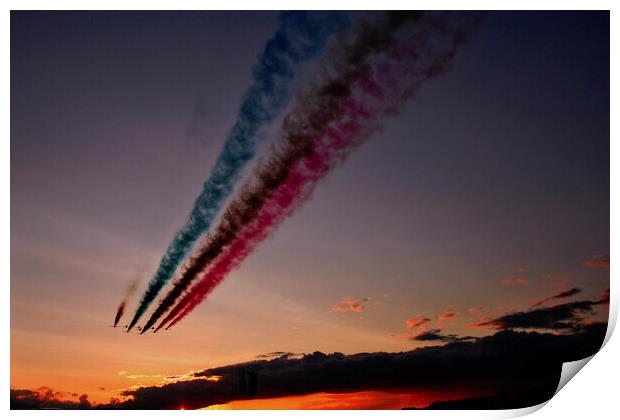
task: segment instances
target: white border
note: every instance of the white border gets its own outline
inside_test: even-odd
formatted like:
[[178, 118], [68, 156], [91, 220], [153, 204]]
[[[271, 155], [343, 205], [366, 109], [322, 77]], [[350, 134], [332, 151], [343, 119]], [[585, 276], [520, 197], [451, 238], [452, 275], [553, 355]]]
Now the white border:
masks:
[[[217, 2], [178, 0], [173, 2], [157, 1], [123, 1], [115, 0], [82, 2], [76, 1], [17, 1], [9, 0], [2, 3], [5, 7], [1, 25], [3, 40], [1, 45], [4, 64], [1, 68], [3, 80], [1, 96], [3, 135], [0, 171], [2, 171], [1, 192], [6, 204], [2, 206], [3, 235], [1, 261], [4, 268], [1, 319], [2, 337], [10, 338], [10, 113], [10, 10], [127, 10], [131, 9], [178, 10], [195, 10], [208, 9], [217, 10], [240, 9], [258, 10], [309, 9], [375, 10], [379, 9], [466, 10], [611, 10], [611, 52], [616, 51], [611, 58], [611, 214], [620, 214], [618, 203], [618, 189], [620, 185], [620, 174], [613, 164], [618, 162], [617, 131], [615, 98], [618, 98], [618, 86], [614, 77], [618, 72], [617, 59], [618, 33], [617, 26], [619, 22], [611, 1], [565, 1], [531, 0], [495, 2], [491, 1], [424, 1], [384, 0], [380, 2], [364, 0], [350, 1], [286, 1], [278, 0], [256, 2], [233, 0]], [[618, 379], [618, 339], [613, 339], [592, 360], [576, 380], [572, 381], [548, 403], [531, 409], [489, 412], [469, 411], [448, 411], [444, 412], [422, 411], [384, 411], [379, 414], [383, 417], [450, 418], [503, 418], [523, 415], [545, 406], [543, 410], [537, 411], [532, 418], [610, 418], [610, 413], [617, 412], [615, 387]], [[284, 411], [222, 412], [192, 412], [150, 411], [132, 412], [125, 411], [114, 414], [123, 418], [166, 418], [179, 416], [206, 415], [224, 418], [252, 417], [258, 419], [287, 418], [291, 416], [302, 419], [310, 419], [319, 414], [311, 411], [288, 412]], [[2, 382], [4, 390], [0, 398], [3, 410], [9, 409], [10, 367], [10, 341], [2, 338], [0, 345], [2, 358]], [[86, 415], [108, 419], [110, 412], [21, 412], [11, 411], [10, 416], [17, 418], [29, 418], [33, 416], [76, 418]], [[617, 320], [618, 304], [615, 292], [618, 284], [613, 266], [610, 272], [611, 289], [610, 324], [607, 340]], [[319, 413], [328, 417], [374, 418], [380, 413], [365, 411], [328, 412]], [[616, 239], [619, 225], [613, 216], [611, 222], [611, 259], [616, 262]]]
[[561, 1], [541, 0], [506, 1], [474, 0], [469, 1], [449, 0], [434, 1], [426, 0], [412, 1], [400, 0], [384, 0], [380, 2], [367, 0], [342, 0], [338, 1], [318, 0], [298, 0], [294, 1], [274, 0], [255, 2], [247, 0], [231, 0], [224, 2], [189, 0], [164, 1], [160, 0], [149, 1], [145, 0], [111, 0], [107, 1], [95, 0], [87, 2], [82, 2], [75, 0], [65, 0], [52, 2], [44, 0], [8, 0], [2, 3], [9, 5], [8, 10], [141, 10], [249, 10], [306, 10], [310, 9], [335, 10], [378, 10], [401, 9], [438, 10], [612, 10], [614, 2], [609, 0], [592, 0], [588, 1], [570, 0]]

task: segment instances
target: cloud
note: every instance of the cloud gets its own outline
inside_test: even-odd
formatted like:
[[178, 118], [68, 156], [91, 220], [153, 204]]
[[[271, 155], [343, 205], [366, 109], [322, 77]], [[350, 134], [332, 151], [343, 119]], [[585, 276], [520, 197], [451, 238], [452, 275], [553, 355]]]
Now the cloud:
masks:
[[467, 327], [473, 329], [486, 328], [488, 327], [487, 323], [493, 320], [493, 318], [488, 316], [480, 316], [479, 320], [477, 321], [471, 322], [467, 324]]
[[441, 330], [439, 329], [431, 329], [429, 330], [423, 331], [416, 335], [411, 337], [410, 340], [415, 341], [442, 341], [446, 338], [440, 334]]
[[[531, 386], [559, 379], [562, 361], [576, 360], [591, 355], [600, 347], [606, 331], [606, 324], [596, 323], [585, 327], [576, 334], [560, 335], [535, 332], [500, 331], [491, 336], [466, 340], [457, 337], [443, 345], [421, 348], [401, 353], [363, 353], [354, 355], [314, 353], [295, 359], [260, 360], [205, 370], [195, 374], [195, 379], [161, 386], [142, 387], [125, 391], [122, 395], [131, 399], [119, 404], [119, 408], [152, 409], [178, 408], [182, 404], [187, 408], [196, 408], [225, 403], [234, 399], [273, 398], [323, 392], [335, 393], [397, 388], [464, 387], [471, 389], [494, 387], [499, 390], [508, 386]], [[222, 380], [215, 382], [201, 379], [213, 375], [221, 376]], [[510, 378], [510, 384], [506, 384], [506, 378]]]
[[64, 393], [56, 391], [48, 387], [44, 386], [34, 390], [22, 389], [10, 389], [10, 409], [83, 409], [90, 408], [91, 404], [88, 400], [88, 396], [85, 394], [80, 395], [79, 398], [77, 393], [69, 393], [70, 396], [78, 397], [77, 401], [66, 400]]
[[425, 326], [427, 324], [431, 322], [432, 321], [428, 318], [421, 315], [417, 315], [412, 318], [405, 321], [406, 327], [409, 329], [421, 328]]
[[532, 302], [530, 309], [541, 305], [549, 300], [549, 298], [541, 298], [543, 299], [538, 299]]
[[452, 334], [447, 335], [441, 334], [441, 329], [432, 329], [423, 331], [409, 338], [412, 341], [435, 341], [450, 342], [468, 340], [474, 339], [474, 337], [467, 336], [465, 337], [460, 337], [456, 335]]
[[601, 299], [596, 301], [585, 300], [572, 302], [544, 308], [512, 313], [477, 324], [478, 327], [487, 327], [495, 329], [532, 329], [555, 330], [579, 330], [583, 325], [581, 316], [593, 312], [593, 307], [600, 304], [607, 303]]
[[535, 301], [531, 306], [531, 308], [533, 308], [542, 305], [542, 304], [552, 300], [565, 298], [567, 297], [571, 297], [581, 292], [582, 290], [578, 288], [573, 288], [566, 290], [555, 295]]
[[349, 297], [345, 297], [339, 303], [332, 305], [331, 312], [347, 312], [349, 311], [359, 313], [363, 312], [366, 308], [366, 303], [369, 299], [368, 298], [356, 299]]
[[255, 357], [257, 359], [268, 359], [279, 358], [286, 359], [297, 356], [301, 355], [297, 353], [287, 352], [277, 351], [275, 352], [271, 352], [263, 354], [260, 354]]
[[590, 268], [609, 268], [610, 264], [610, 257], [607, 255], [594, 255], [593, 257], [588, 260], [584, 262], [584, 266]]
[[595, 353], [600, 347], [606, 332], [606, 323], [592, 323], [571, 334], [557, 334], [504, 330], [487, 337], [476, 338], [442, 334], [438, 329], [430, 331], [435, 341], [444, 341], [441, 345], [424, 347], [405, 352], [390, 353], [382, 352], [347, 355], [340, 353], [325, 354], [318, 351], [298, 358], [280, 357], [269, 360], [257, 360], [209, 369], [183, 376], [183, 380], [151, 386], [130, 388], [119, 393], [126, 400], [113, 399], [110, 403], [91, 406], [85, 393], [80, 397], [80, 401], [63, 401], [63, 395], [47, 388], [40, 390], [11, 390], [11, 409], [23, 408], [176, 409], [182, 406], [189, 409], [225, 403], [238, 399], [273, 398], [304, 395], [321, 392], [334, 393], [360, 392], [372, 390], [450, 388], [476, 390], [492, 389], [505, 390], [509, 387], [532, 387], [558, 380], [563, 362], [581, 359]]
[[449, 307], [445, 309], [440, 313], [440, 314], [436, 316], [436, 319], [438, 323], [439, 324], [455, 319], [457, 315], [453, 308]]
[[126, 371], [121, 371], [117, 374], [128, 379], [136, 379], [151, 378], [155, 379], [162, 378], [166, 378], [166, 375], [158, 374], [132, 374]]
[[578, 288], [572, 288], [570, 289], [559, 293], [553, 296], [552, 295], [552, 299], [557, 299], [569, 297], [573, 296], [581, 292], [582, 290]]

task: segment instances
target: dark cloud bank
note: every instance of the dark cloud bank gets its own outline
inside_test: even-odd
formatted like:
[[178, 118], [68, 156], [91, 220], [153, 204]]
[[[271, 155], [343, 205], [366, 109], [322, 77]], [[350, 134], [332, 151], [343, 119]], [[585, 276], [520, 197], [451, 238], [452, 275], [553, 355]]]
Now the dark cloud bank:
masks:
[[[352, 392], [368, 390], [411, 389], [474, 389], [490, 397], [465, 400], [452, 407], [447, 403], [437, 403], [429, 408], [460, 408], [458, 404], [470, 404], [478, 408], [495, 408], [499, 404], [518, 406], [533, 405], [551, 398], [558, 382], [563, 362], [584, 358], [596, 352], [602, 343], [606, 330], [606, 323], [592, 323], [569, 335], [537, 332], [523, 332], [507, 329], [486, 337], [461, 339], [438, 346], [426, 347], [402, 353], [364, 353], [346, 356], [340, 353], [326, 354], [317, 352], [299, 358], [286, 353], [272, 360], [261, 360], [210, 369], [195, 374], [196, 379], [159, 386], [153, 386], [124, 391], [123, 396], [130, 397], [128, 401], [99, 405], [92, 408], [116, 409], [176, 409], [182, 405], [186, 408], [197, 408], [224, 403], [237, 399], [281, 397], [321, 392]], [[89, 408], [76, 402], [60, 407], [55, 400], [23, 398], [25, 390], [11, 390], [11, 408]], [[509, 399], [520, 392], [527, 392], [528, 399]], [[208, 380], [214, 376], [222, 376], [219, 381]]]
[[91, 404], [88, 400], [87, 394], [79, 395], [74, 393], [70, 394], [71, 397], [78, 397], [78, 401], [67, 400], [65, 395], [60, 392], [56, 392], [48, 387], [42, 387], [35, 390], [22, 390], [10, 389], [10, 397], [11, 409], [86, 409], [91, 408]]
[[[189, 409], [224, 403], [238, 399], [286, 397], [322, 392], [331, 393], [397, 389], [448, 390], [478, 390], [483, 397], [434, 403], [428, 408], [515, 408], [533, 405], [546, 401], [552, 396], [559, 380], [562, 363], [587, 357], [599, 350], [606, 332], [607, 324], [587, 321], [598, 306], [610, 303], [608, 290], [600, 298], [592, 300], [582, 300], [506, 314], [477, 325], [500, 331], [481, 338], [442, 333], [440, 329], [424, 330], [409, 340], [441, 344], [399, 353], [363, 353], [352, 355], [315, 353], [302, 355], [281, 351], [258, 355], [255, 361], [208, 369], [194, 374], [195, 379], [127, 390], [120, 395], [127, 400], [92, 406], [85, 395], [80, 396], [79, 402], [63, 400], [64, 396], [45, 387], [35, 390], [11, 390], [11, 409], [42, 409], [46, 408], [77, 409], [93, 408], [106, 409], [176, 409], [182, 406]], [[577, 295], [581, 290], [574, 289], [547, 299]]]
[[[507, 314], [495, 319], [479, 323], [478, 326], [499, 329], [516, 329], [514, 328], [526, 329], [567, 330], [578, 331], [584, 327], [587, 316], [593, 313], [596, 306], [610, 303], [608, 290], [603, 296], [596, 300], [583, 300], [566, 303], [544, 308]], [[572, 290], [564, 293], [564, 295], [572, 291]]]
[[[609, 289], [596, 300], [587, 300], [575, 301], [542, 308], [535, 308], [549, 301], [574, 296], [582, 291], [576, 287], [571, 289], [538, 301], [529, 310], [509, 313], [496, 318], [483, 321], [473, 325], [477, 327], [481, 327], [499, 330], [509, 330], [513, 329], [526, 330], [535, 330], [569, 332], [579, 332], [588, 324], [588, 317], [595, 313], [595, 308], [600, 305], [607, 305], [609, 301]], [[477, 337], [467, 336], [460, 336], [453, 334], [443, 334], [441, 329], [426, 329], [410, 337], [410, 341], [453, 342], [475, 340]]]

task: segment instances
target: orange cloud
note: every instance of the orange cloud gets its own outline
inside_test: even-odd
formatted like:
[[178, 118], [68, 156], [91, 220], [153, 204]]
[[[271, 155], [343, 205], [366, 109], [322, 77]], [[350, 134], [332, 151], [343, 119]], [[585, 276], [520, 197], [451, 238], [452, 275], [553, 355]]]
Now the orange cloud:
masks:
[[524, 277], [520, 277], [515, 279], [515, 283], [520, 285], [524, 285], [528, 284], [528, 280]]
[[610, 264], [610, 257], [607, 255], [594, 255], [592, 258], [584, 262], [584, 266], [590, 268], [609, 268]]
[[363, 298], [358, 300], [351, 297], [346, 297], [341, 300], [341, 302], [333, 305], [331, 309], [332, 312], [347, 312], [349, 311], [359, 313], [363, 312], [366, 308], [365, 304], [368, 300], [368, 298]]
[[496, 329], [500, 326], [499, 325], [492, 322], [493, 318], [487, 316], [483, 316], [476, 322], [474, 322], [467, 324], [467, 327], [473, 329], [487, 328], [490, 329]]
[[443, 311], [436, 317], [438, 323], [441, 323], [452, 320], [456, 317], [457, 313], [450, 306]]
[[408, 329], [422, 328], [423, 327], [427, 324], [431, 322], [431, 320], [421, 315], [416, 315], [416, 316], [410, 319], [406, 320], [406, 325]]
[[498, 284], [499, 283], [501, 285], [512, 285], [513, 282], [511, 278], [506, 278], [499, 280]]

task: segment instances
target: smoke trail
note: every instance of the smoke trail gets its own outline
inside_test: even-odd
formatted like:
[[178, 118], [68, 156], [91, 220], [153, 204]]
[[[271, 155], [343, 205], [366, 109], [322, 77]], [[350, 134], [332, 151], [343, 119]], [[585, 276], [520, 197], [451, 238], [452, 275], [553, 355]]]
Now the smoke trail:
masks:
[[[200, 282], [193, 287], [173, 309], [157, 328], [156, 332], [169, 322], [168, 329], [183, 318], [201, 302], [212, 289], [220, 283], [229, 272], [240, 264], [254, 249], [260, 242], [267, 238], [285, 217], [289, 215], [308, 198], [316, 182], [328, 171], [334, 158], [330, 152], [336, 152], [338, 147], [336, 145], [333, 150], [318, 151], [304, 158], [296, 168], [290, 171], [286, 181], [277, 189], [268, 202], [264, 204], [257, 216], [215, 262]], [[360, 131], [361, 127], [355, 123], [345, 123], [341, 129], [352, 135]], [[342, 142], [337, 129], [331, 133], [331, 138], [339, 142], [346, 147], [346, 142]], [[367, 110], [360, 109], [360, 114], [370, 116]]]
[[318, 55], [332, 33], [343, 28], [347, 22], [343, 14], [332, 12], [315, 13], [293, 12], [282, 13], [280, 28], [266, 46], [253, 70], [254, 83], [246, 92], [244, 100], [240, 108], [237, 121], [227, 136], [224, 147], [209, 178], [205, 183], [186, 224], [178, 231], [161, 260], [157, 271], [149, 283], [128, 329], [135, 325], [159, 292], [172, 277], [181, 262], [199, 237], [208, 229], [224, 201], [232, 191], [246, 164], [254, 157], [258, 132], [266, 124], [273, 120], [281, 110], [285, 108], [291, 98], [294, 76], [297, 65]]
[[289, 168], [311, 151], [313, 139], [321, 133], [333, 119], [344, 111], [339, 101], [349, 94], [350, 87], [370, 71], [368, 59], [382, 51], [392, 43], [394, 33], [408, 21], [419, 18], [420, 12], [388, 12], [382, 20], [375, 24], [363, 24], [356, 32], [354, 41], [349, 45], [341, 45], [340, 50], [331, 51], [329, 69], [324, 67], [325, 77], [328, 81], [308, 92], [302, 100], [296, 102], [295, 107], [283, 123], [283, 130], [288, 133], [276, 154], [266, 165], [273, 168], [263, 177], [259, 176], [257, 185], [247, 186], [240, 193], [240, 199], [232, 203], [227, 209], [216, 231], [208, 236], [206, 244], [184, 269], [182, 275], [175, 283], [175, 287], [167, 294], [145, 325], [146, 331], [170, 308], [198, 274], [220, 254], [224, 248], [234, 240], [244, 226], [256, 216], [262, 205], [269, 197], [286, 179]]
[[113, 327], [116, 327], [123, 315], [126, 307], [127, 302], [132, 295], [134, 294], [137, 289], [140, 278], [138, 277], [129, 282], [125, 296], [119, 305], [115, 318]]
[[124, 299], [120, 304], [117, 311], [114, 322], [113, 326], [116, 327], [118, 323], [122, 317], [123, 316], [126, 305], [126, 299]]
[[[287, 179], [260, 210], [259, 214], [244, 230], [234, 243], [216, 260], [215, 264], [204, 276], [184, 297], [157, 328], [161, 328], [168, 323], [168, 328], [177, 323], [205, 298], [207, 294], [263, 240], [288, 216], [308, 199], [317, 183], [335, 164], [344, 160], [352, 150], [380, 128], [382, 117], [398, 112], [409, 97], [413, 96], [425, 81], [440, 74], [449, 68], [458, 48], [463, 42], [468, 31], [478, 21], [478, 15], [470, 14], [462, 19], [450, 14], [437, 14], [424, 19], [411, 34], [375, 61], [372, 74], [365, 75], [353, 89], [348, 89], [351, 94], [341, 102], [344, 114], [329, 107], [317, 107], [327, 112], [326, 118], [332, 122], [313, 142], [311, 149], [296, 166], [287, 168]], [[273, 173], [283, 170], [277, 166], [283, 161], [277, 157], [258, 171], [257, 178], [264, 181], [272, 178]], [[307, 123], [298, 121], [285, 131], [285, 135], [295, 137], [298, 128], [307, 129]]]

